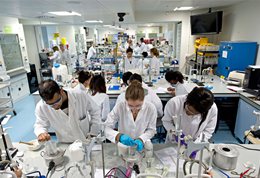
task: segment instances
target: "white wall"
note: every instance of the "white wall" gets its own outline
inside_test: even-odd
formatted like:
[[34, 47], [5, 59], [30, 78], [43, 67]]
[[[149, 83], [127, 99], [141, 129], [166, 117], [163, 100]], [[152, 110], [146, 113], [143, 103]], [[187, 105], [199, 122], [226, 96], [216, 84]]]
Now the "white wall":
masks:
[[39, 71], [40, 67], [40, 62], [37, 44], [35, 33], [35, 29], [34, 26], [26, 26], [28, 25], [24, 26], [23, 25], [25, 38], [26, 39], [26, 43], [28, 54], [29, 61], [31, 64], [35, 64], [37, 74], [38, 82], [40, 82], [40, 78], [41, 79]]
[[66, 38], [66, 40], [69, 45], [69, 50], [70, 54], [76, 54], [76, 50], [75, 37], [75, 33], [74, 26], [72, 25], [65, 25], [67, 26], [60, 25], [62, 26], [57, 26], [57, 30], [60, 34], [60, 39], [64, 37]]
[[135, 18], [136, 16], [137, 23], [152, 22], [150, 21], [157, 22], [169, 22], [167, 23], [173, 22], [177, 22], [181, 21], [182, 23], [181, 45], [180, 64], [180, 70], [183, 71], [184, 71], [185, 57], [188, 53], [189, 55], [192, 50], [189, 48], [191, 48], [191, 44], [190, 43], [191, 39], [190, 24], [190, 13], [184, 12], [178, 12], [166, 15], [167, 14], [161, 13], [157, 13], [151, 12], [153, 13], [141, 12], [137, 12]]
[[[259, 8], [260, 6], [260, 1], [246, 1], [231, 7], [223, 9], [224, 11], [224, 19], [222, 29], [223, 27], [222, 32], [220, 38], [223, 41], [230, 41], [228, 40], [237, 41], [241, 41], [239, 40], [248, 41], [253, 41], [258, 42], [259, 45], [260, 43], [260, 22], [259, 24], [260, 12]], [[256, 65], [260, 65], [260, 53], [258, 52]]]

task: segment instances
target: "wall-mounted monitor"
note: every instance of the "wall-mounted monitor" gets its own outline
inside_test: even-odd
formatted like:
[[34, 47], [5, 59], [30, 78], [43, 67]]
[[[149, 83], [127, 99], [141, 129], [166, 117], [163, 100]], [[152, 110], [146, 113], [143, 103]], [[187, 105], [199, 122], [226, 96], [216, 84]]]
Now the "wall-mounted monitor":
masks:
[[222, 23], [223, 11], [219, 11], [215, 12], [207, 13], [205, 14], [193, 15], [190, 17], [191, 33], [192, 35], [209, 34], [217, 34], [220, 32], [221, 32], [222, 27]]

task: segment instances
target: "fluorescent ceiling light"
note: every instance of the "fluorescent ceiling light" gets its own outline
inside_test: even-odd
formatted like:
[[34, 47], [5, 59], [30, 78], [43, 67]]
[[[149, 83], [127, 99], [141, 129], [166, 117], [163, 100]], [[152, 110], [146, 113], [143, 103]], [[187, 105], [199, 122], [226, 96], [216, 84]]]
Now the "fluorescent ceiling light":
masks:
[[175, 11], [179, 11], [190, 10], [194, 8], [190, 6], [185, 6], [187, 7], [177, 7], [173, 10]]
[[103, 23], [103, 21], [99, 20], [87, 20], [84, 22], [89, 23]]
[[82, 15], [78, 13], [73, 11], [55, 11], [53, 12], [49, 12], [47, 13], [53, 14], [59, 16], [80, 16]]

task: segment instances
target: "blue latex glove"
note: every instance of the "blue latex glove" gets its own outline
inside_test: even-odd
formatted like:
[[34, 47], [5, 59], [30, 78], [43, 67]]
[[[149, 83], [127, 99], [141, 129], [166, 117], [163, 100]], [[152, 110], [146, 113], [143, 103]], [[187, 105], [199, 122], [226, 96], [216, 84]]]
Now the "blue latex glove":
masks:
[[134, 140], [134, 141], [137, 146], [137, 151], [139, 151], [139, 152], [143, 150], [144, 146], [142, 141], [138, 139]]
[[135, 145], [135, 141], [129, 136], [125, 134], [122, 134], [119, 139], [119, 143], [120, 142], [125, 145], [130, 146], [134, 146]]
[[197, 151], [193, 151], [189, 157], [192, 159], [195, 159], [196, 157]]
[[[180, 135], [181, 139], [180, 144], [186, 146], [187, 146], [187, 144], [184, 140], [183, 138], [186, 136], [182, 133], [181, 137]], [[175, 140], [178, 144], [178, 137], [179, 136], [175, 135]]]

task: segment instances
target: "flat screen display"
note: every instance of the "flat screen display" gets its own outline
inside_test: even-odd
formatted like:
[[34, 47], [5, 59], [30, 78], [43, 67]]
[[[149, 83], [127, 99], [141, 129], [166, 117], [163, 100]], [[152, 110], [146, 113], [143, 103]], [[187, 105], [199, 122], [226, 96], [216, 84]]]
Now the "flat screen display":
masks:
[[194, 15], [190, 17], [191, 30], [191, 34], [193, 35], [208, 34], [219, 34], [217, 33], [221, 32], [222, 26], [222, 21], [223, 11], [218, 11], [216, 12], [208, 13], [204, 14]]

